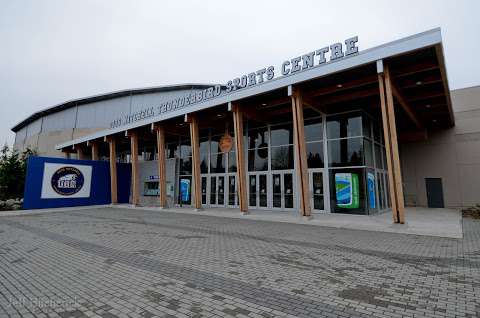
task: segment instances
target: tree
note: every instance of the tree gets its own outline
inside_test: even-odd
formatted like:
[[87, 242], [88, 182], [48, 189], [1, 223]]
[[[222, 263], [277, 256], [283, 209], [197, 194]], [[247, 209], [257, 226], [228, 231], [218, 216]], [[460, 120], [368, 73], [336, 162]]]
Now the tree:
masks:
[[25, 177], [26, 173], [26, 163], [29, 156], [36, 155], [36, 151], [32, 149], [28, 148], [20, 154], [16, 149], [11, 149], [5, 144], [0, 153], [0, 199], [3, 200], [13, 198], [19, 198], [23, 197]]

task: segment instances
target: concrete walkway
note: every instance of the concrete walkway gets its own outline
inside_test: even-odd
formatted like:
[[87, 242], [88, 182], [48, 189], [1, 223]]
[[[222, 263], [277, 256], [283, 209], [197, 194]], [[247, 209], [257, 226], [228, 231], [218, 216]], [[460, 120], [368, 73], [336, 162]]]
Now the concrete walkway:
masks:
[[[463, 238], [461, 211], [454, 209], [432, 209], [416, 207], [417, 208], [407, 208], [406, 215], [406, 224], [393, 224], [391, 213], [389, 212], [371, 216], [327, 213], [323, 214], [318, 213], [309, 218], [302, 217], [293, 212], [284, 212], [261, 210], [250, 210], [248, 215], [241, 214], [238, 209], [213, 208], [197, 211], [191, 208], [175, 208], [161, 209], [157, 207], [134, 207], [130, 205], [121, 204], [123, 205], [115, 205], [116, 208], [135, 209], [154, 211], [161, 213], [181, 213], [242, 219], [301, 224], [339, 228], [409, 234], [456, 238]], [[39, 214], [64, 212], [96, 208], [108, 208], [114, 206], [108, 205], [103, 205], [99, 206], [91, 206], [34, 210], [0, 211], [0, 216], [13, 216]]]
[[394, 224], [392, 221], [392, 216], [390, 212], [369, 216], [331, 213], [319, 214], [314, 214], [312, 218], [307, 218], [299, 216], [294, 212], [284, 212], [260, 210], [250, 210], [248, 215], [241, 214], [238, 209], [211, 208], [199, 211], [189, 208], [175, 208], [161, 209], [153, 207], [134, 207], [127, 205], [121, 207], [132, 209], [138, 209], [162, 212], [175, 213], [182, 213], [244, 219], [299, 224], [303, 224], [341, 228], [396, 233], [458, 238], [463, 238], [461, 211], [456, 209], [432, 209], [417, 207], [406, 208], [406, 224]]

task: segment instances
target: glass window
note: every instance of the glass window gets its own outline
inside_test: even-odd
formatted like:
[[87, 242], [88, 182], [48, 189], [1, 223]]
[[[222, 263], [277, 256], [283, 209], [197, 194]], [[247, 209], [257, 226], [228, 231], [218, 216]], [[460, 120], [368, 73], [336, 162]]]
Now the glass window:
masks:
[[374, 121], [373, 123], [373, 127], [374, 137], [375, 141], [382, 143], [383, 131], [382, 126], [378, 124], [378, 123]]
[[382, 149], [380, 145], [376, 144], [375, 145], [375, 157], [376, 167], [379, 169], [384, 169], [385, 167], [383, 165], [383, 159], [381, 155], [381, 149]]
[[386, 152], [385, 147], [382, 146], [381, 148], [383, 161], [383, 165], [384, 169], [387, 169], [387, 165]]
[[308, 168], [323, 168], [324, 166], [323, 146], [323, 142], [309, 142], [311, 143], [306, 143], [307, 156], [307, 160]]
[[218, 135], [217, 136], [213, 136], [211, 137], [210, 148], [211, 153], [221, 152], [219, 146], [219, 142], [222, 136]]
[[181, 158], [190, 157], [192, 156], [192, 153], [190, 144], [189, 140], [188, 142], [187, 140], [188, 144], [184, 144], [180, 145], [180, 156]]
[[372, 137], [371, 134], [371, 120], [369, 116], [365, 114], [363, 114], [363, 122], [362, 120], [363, 128], [363, 136], [370, 138]]
[[362, 142], [363, 138], [351, 138], [347, 139], [333, 140], [328, 141], [329, 165], [333, 167], [350, 166], [363, 166], [363, 151]]
[[187, 204], [187, 205], [191, 204], [191, 187], [192, 177], [190, 176], [184, 176], [179, 178], [179, 185], [178, 202], [180, 205]]
[[206, 153], [202, 153], [201, 151], [200, 156], [200, 167], [201, 173], [208, 173], [208, 154]]
[[225, 157], [223, 153], [212, 153], [210, 157], [210, 173], [224, 173], [225, 171]]
[[305, 130], [305, 138], [306, 142], [313, 141], [318, 141], [323, 139], [323, 129], [322, 118], [313, 118], [315, 119], [311, 119], [305, 120], [304, 124]]
[[332, 139], [349, 137], [362, 136], [362, 119], [361, 114], [357, 113], [348, 113], [346, 114], [336, 115], [327, 117], [327, 138]]
[[271, 126], [271, 145], [274, 146], [293, 144], [293, 128], [291, 123], [286, 124]]
[[385, 209], [384, 196], [384, 190], [385, 192], [383, 176], [381, 173], [377, 172], [376, 175], [377, 175], [378, 201], [379, 201], [378, 204], [379, 209], [381, 210]]
[[251, 171], [264, 171], [268, 170], [268, 148], [259, 148], [261, 149], [256, 149], [248, 150], [248, 170]]
[[236, 156], [236, 152], [234, 151], [230, 151], [228, 154], [228, 172], [235, 172], [237, 171]]
[[369, 167], [373, 167], [374, 166], [372, 149], [372, 145], [371, 141], [365, 138], [364, 141], [365, 160], [365, 165]]
[[293, 146], [282, 146], [278, 147], [271, 147], [271, 170], [293, 169], [294, 163], [294, 159]]
[[249, 130], [248, 135], [248, 148], [250, 149], [268, 147], [268, 128], [266, 127], [260, 127], [262, 128], [257, 128]]
[[188, 157], [186, 158], [182, 158], [180, 161], [180, 175], [191, 175], [192, 173], [192, 157]]
[[331, 211], [334, 213], [359, 214], [367, 214], [366, 205], [366, 200], [365, 196], [366, 192], [365, 177], [365, 168], [344, 168], [342, 169], [330, 169], [329, 173], [330, 185], [330, 189]]
[[175, 158], [178, 152], [178, 145], [175, 143], [171, 143], [167, 144], [167, 154], [166, 154], [168, 159], [173, 158]]
[[201, 154], [203, 153], [208, 154], [209, 144], [208, 138], [200, 138], [200, 140], [199, 149]]
[[200, 153], [200, 167], [201, 173], [208, 173], [208, 159], [209, 145], [208, 136], [207, 138], [203, 137], [205, 138], [200, 138], [200, 143], [199, 147]]
[[149, 181], [144, 183], [144, 196], [158, 196], [159, 194], [159, 182], [157, 181]]
[[378, 210], [379, 202], [377, 202], [377, 186], [378, 180], [374, 170], [372, 169], [367, 169], [366, 172], [366, 203], [369, 214], [373, 214], [374, 213]]

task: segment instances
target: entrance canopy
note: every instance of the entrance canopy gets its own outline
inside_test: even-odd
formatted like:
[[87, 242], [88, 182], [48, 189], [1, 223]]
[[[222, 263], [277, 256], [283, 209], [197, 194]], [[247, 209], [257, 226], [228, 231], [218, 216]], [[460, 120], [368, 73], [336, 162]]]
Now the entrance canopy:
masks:
[[[113, 128], [101, 131], [57, 145], [56, 149], [68, 152], [77, 145], [116, 134], [122, 134], [126, 131], [166, 120], [218, 106], [226, 108], [227, 103], [233, 102], [255, 106], [248, 110], [254, 116], [266, 116], [272, 119], [282, 113], [282, 107], [290, 108], [289, 86], [302, 90], [304, 106], [311, 109], [328, 113], [334, 107], [336, 112], [351, 107], [353, 99], [357, 102], [355, 106], [380, 108], [378, 80], [377, 74], [382, 72], [383, 65], [387, 65], [390, 69], [398, 129], [403, 132], [399, 136], [400, 141], [425, 138], [427, 129], [440, 129], [454, 126], [454, 121], [444, 60], [440, 28], [428, 31], [356, 53], [283, 76], [228, 92], [220, 86], [217, 94], [213, 89], [210, 98], [176, 107], [170, 107], [168, 111], [152, 112], [150, 107], [127, 121]], [[155, 108], [162, 105], [150, 105]]]

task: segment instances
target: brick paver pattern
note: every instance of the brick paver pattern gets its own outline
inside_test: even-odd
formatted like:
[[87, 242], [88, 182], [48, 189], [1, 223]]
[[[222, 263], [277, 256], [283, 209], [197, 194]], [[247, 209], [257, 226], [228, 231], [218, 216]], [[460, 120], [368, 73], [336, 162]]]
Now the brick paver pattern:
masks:
[[0, 317], [113, 317], [249, 317], [254, 318], [285, 317], [480, 317], [480, 220], [463, 219], [464, 239], [456, 239], [341, 229], [304, 225], [257, 221], [176, 213], [110, 208], [95, 209], [0, 218]]

